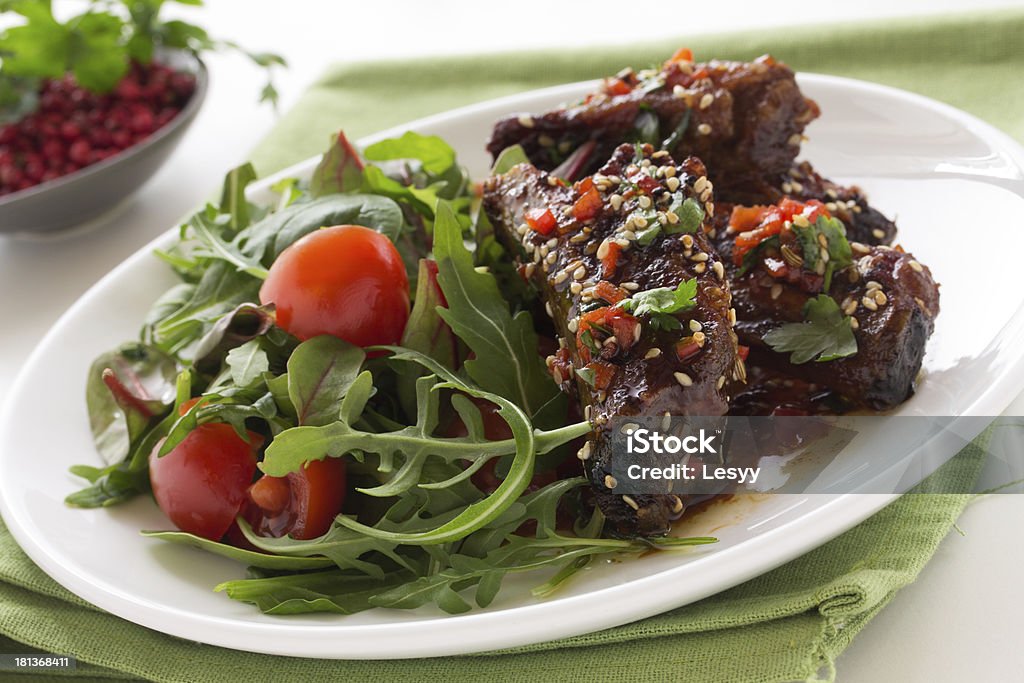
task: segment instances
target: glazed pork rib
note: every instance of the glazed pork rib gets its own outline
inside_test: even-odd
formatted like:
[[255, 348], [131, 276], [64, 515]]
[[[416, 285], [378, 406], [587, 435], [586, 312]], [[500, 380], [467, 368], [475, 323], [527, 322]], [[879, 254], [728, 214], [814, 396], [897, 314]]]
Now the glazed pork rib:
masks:
[[[615, 494], [608, 421], [613, 416], [652, 415], [723, 415], [728, 408], [727, 386], [744, 372], [732, 326], [734, 317], [725, 269], [705, 235], [714, 208], [704, 166], [692, 157], [677, 165], [665, 151], [657, 152], [649, 145], [621, 145], [599, 172], [571, 186], [530, 164], [518, 164], [507, 173], [489, 178], [483, 188], [483, 205], [501, 240], [517, 260], [522, 274], [537, 286], [558, 333], [560, 349], [547, 360], [555, 380], [567, 391], [576, 392], [596, 428], [579, 455], [592, 482], [596, 500], [607, 517], [610, 530], [623, 536], [664, 534], [685, 509], [681, 499], [671, 495], [624, 496]], [[638, 305], [656, 295], [681, 291], [690, 291], [676, 299], [670, 294], [657, 311]]]
[[660, 69], [635, 73], [629, 68], [613, 78], [606, 79], [601, 89], [580, 103], [540, 114], [513, 114], [496, 122], [487, 150], [496, 157], [508, 146], [521, 145], [534, 165], [549, 171], [568, 161], [560, 176], [573, 180], [576, 172], [593, 172], [620, 143], [640, 141], [663, 146], [676, 160], [695, 155], [705, 163], [712, 181], [722, 190], [746, 186], [765, 177], [778, 177], [789, 171], [799, 151], [804, 127], [820, 114], [816, 104], [801, 94], [791, 69], [767, 55], [752, 62], [713, 61], [694, 64], [688, 50], [682, 50]]
[[[772, 221], [750, 217], [759, 211], [769, 216], [775, 207], [733, 207], [722, 203], [715, 218], [715, 244], [727, 268], [738, 322], [735, 328], [741, 344], [751, 347], [750, 361], [828, 388], [856, 406], [877, 409], [893, 408], [913, 395], [914, 382], [920, 370], [927, 340], [934, 329], [934, 319], [939, 310], [939, 293], [929, 269], [900, 248], [849, 241], [834, 232], [827, 236], [811, 233], [819, 253], [807, 258], [808, 244], [800, 239], [796, 230], [810, 231], [819, 212], [829, 212], [825, 205], [784, 200], [778, 205], [797, 214], [788, 218], [778, 233], [764, 230]], [[807, 302], [822, 292], [832, 298], [853, 329], [857, 353], [828, 361], [791, 363], [789, 354], [773, 352], [765, 337], [781, 325], [805, 321]], [[826, 276], [827, 263], [819, 254], [832, 251], [833, 264], [841, 266]], [[833, 255], [847, 249], [849, 257], [840, 264]], [[740, 259], [741, 243], [749, 248]], [[849, 244], [840, 250], [835, 242]]]

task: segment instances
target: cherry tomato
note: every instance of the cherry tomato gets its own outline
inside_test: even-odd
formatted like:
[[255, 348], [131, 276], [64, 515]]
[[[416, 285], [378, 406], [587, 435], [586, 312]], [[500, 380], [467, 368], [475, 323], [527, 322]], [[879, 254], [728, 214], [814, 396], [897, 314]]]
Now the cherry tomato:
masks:
[[323, 460], [309, 462], [302, 468], [283, 477], [263, 476], [248, 489], [248, 498], [253, 503], [246, 517], [256, 533], [261, 536], [280, 537], [288, 535], [295, 539], [306, 540], [321, 536], [328, 531], [335, 517], [341, 512], [346, 490], [346, 467], [344, 461], [336, 458], [327, 458]]
[[409, 288], [407, 274], [400, 255], [389, 239], [377, 232], [363, 226], [343, 225], [318, 230], [302, 238], [283, 251], [274, 262], [260, 291], [260, 303], [275, 305], [278, 326], [302, 340], [326, 334], [335, 336], [362, 347], [378, 344], [393, 344], [400, 341], [409, 313]]
[[222, 538], [234, 520], [246, 499], [246, 493], [256, 469], [256, 452], [263, 441], [260, 435], [249, 432], [250, 442], [243, 440], [230, 425], [222, 423], [206, 423], [195, 428], [167, 455], [158, 458], [160, 443], [152, 452], [149, 459], [150, 479], [155, 499], [161, 509], [179, 529], [214, 541]]

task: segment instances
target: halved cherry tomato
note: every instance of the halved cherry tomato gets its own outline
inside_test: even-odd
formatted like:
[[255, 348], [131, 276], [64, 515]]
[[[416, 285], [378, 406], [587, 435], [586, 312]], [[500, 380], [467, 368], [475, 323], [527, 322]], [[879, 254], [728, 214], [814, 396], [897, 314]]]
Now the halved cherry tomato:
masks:
[[393, 344], [400, 341], [409, 313], [409, 288], [407, 275], [400, 254], [388, 238], [364, 226], [343, 225], [318, 230], [302, 238], [283, 251], [271, 266], [269, 275], [260, 290], [260, 303], [275, 305], [278, 326], [303, 341], [326, 333], [363, 347], [378, 344]]
[[631, 85], [625, 81], [617, 77], [609, 78], [604, 80], [604, 89], [607, 94], [612, 96], [625, 95], [630, 93], [633, 89]]
[[680, 47], [666, 63], [671, 64], [684, 61], [689, 62], [693, 62], [693, 54], [691, 49], [686, 47]]
[[346, 493], [346, 463], [338, 458], [327, 458], [307, 463], [299, 470], [282, 477], [263, 476], [248, 488], [248, 498], [252, 503], [245, 517], [257, 535], [279, 537], [287, 535], [300, 540], [307, 540], [321, 536], [329, 530], [334, 519], [341, 511]]
[[222, 538], [234, 520], [246, 499], [246, 493], [256, 469], [256, 452], [262, 444], [262, 436], [250, 431], [248, 443], [240, 437], [230, 425], [222, 423], [206, 423], [196, 427], [172, 450], [164, 457], [156, 457], [162, 442], [153, 449], [149, 459], [149, 474], [154, 496], [159, 507], [179, 529], [214, 541]]

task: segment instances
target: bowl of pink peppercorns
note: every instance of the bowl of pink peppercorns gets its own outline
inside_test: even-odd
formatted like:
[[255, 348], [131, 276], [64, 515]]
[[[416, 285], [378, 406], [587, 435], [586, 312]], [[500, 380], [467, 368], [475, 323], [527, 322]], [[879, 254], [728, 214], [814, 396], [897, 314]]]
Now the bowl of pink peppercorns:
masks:
[[272, 69], [285, 63], [277, 54], [248, 52], [233, 42], [213, 39], [200, 27], [178, 19], [163, 21], [160, 10], [171, 3], [198, 5], [192, 0], [163, 0], [152, 5], [131, 0], [110, 0], [87, 3], [82, 13], [64, 18], [51, 0], [20, 0], [6, 5], [0, 0], [0, 129], [0, 233], [51, 232], [85, 224], [100, 217], [133, 195], [157, 170], [173, 150], [202, 105], [209, 78], [200, 54], [226, 48], [240, 51], [266, 70], [269, 77], [260, 99], [276, 103], [276, 91], [269, 79]]

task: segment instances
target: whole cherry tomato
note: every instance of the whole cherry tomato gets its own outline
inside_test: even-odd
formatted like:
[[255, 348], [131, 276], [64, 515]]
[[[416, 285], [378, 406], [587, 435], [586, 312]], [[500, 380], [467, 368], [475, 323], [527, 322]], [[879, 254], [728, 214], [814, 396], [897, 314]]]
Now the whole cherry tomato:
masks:
[[378, 344], [393, 344], [400, 341], [409, 315], [409, 285], [405, 267], [397, 250], [388, 238], [364, 226], [343, 225], [318, 230], [305, 236], [284, 250], [270, 267], [268, 276], [260, 290], [260, 303], [275, 305], [278, 326], [302, 340], [325, 334], [332, 335], [362, 347]]

